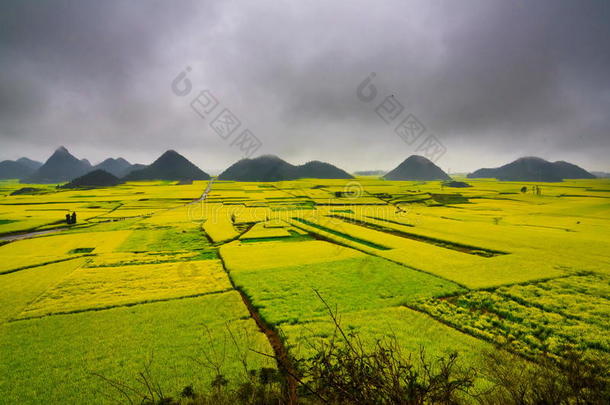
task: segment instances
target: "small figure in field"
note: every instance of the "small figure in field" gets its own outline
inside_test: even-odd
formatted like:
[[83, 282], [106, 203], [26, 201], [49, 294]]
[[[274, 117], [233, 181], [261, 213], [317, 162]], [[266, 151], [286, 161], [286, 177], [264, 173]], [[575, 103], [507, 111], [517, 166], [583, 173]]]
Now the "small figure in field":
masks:
[[74, 211], [71, 216], [71, 223], [74, 224], [76, 223], [76, 214]]
[[72, 223], [71, 222], [70, 214], [68, 213], [65, 215], [66, 219], [66, 223], [68, 224]]
[[535, 184], [532, 188], [533, 193], [536, 195], [541, 195], [541, 190], [540, 186], [536, 185]]
[[523, 186], [520, 191], [522, 192], [520, 193], [526, 193], [527, 191], [527, 187], [525, 186]]

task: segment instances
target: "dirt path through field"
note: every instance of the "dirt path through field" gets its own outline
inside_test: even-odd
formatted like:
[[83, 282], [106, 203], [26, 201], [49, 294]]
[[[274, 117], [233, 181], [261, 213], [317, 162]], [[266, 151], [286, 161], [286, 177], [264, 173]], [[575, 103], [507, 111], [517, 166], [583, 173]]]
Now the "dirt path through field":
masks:
[[0, 241], [12, 241], [30, 238], [37, 236], [63, 231], [68, 228], [59, 228], [50, 230], [40, 231], [29, 232], [23, 233], [10, 235], [0, 236]]
[[267, 324], [258, 312], [247, 295], [240, 288], [235, 285], [230, 273], [225, 264], [224, 259], [220, 255], [220, 260], [232, 286], [240, 295], [245, 305], [261, 332], [265, 334], [273, 350], [275, 359], [279, 370], [286, 378], [288, 394], [289, 404], [298, 404], [297, 388], [298, 382], [295, 377], [297, 374], [295, 369], [292, 364], [288, 351], [277, 331]]
[[295, 377], [296, 371], [292, 366], [288, 352], [281, 339], [278, 333], [267, 324], [253, 306], [249, 299], [240, 289], [236, 289], [240, 294], [245, 305], [261, 331], [265, 334], [274, 352], [276, 361], [281, 372], [285, 375], [288, 387], [289, 403], [292, 404], [297, 404], [297, 381]]

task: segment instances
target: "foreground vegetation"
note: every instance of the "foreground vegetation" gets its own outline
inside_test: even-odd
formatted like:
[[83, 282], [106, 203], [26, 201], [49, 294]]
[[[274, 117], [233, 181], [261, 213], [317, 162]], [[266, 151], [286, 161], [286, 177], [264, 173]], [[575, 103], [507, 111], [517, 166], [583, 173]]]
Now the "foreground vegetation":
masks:
[[221, 372], [219, 367], [207, 390], [198, 394], [190, 384], [184, 387], [177, 399], [165, 394], [148, 365], [132, 384], [114, 380], [104, 379], [124, 401], [131, 403], [180, 405], [231, 404], [364, 404], [505, 404], [509, 405], [550, 404], [607, 404], [610, 399], [610, 367], [605, 359], [590, 356], [582, 352], [571, 351], [558, 360], [543, 355], [529, 361], [509, 353], [505, 349], [480, 352], [482, 360], [479, 367], [465, 367], [456, 352], [430, 359], [423, 348], [414, 353], [406, 353], [394, 335], [377, 341], [372, 345], [363, 342], [357, 334], [346, 332], [341, 326], [337, 316], [319, 294], [328, 311], [334, 327], [333, 335], [326, 340], [316, 344], [310, 357], [298, 359], [276, 359], [280, 371], [272, 368], [251, 369], [244, 358], [243, 373], [234, 386]]
[[[205, 201], [197, 201], [209, 183], [137, 182], [104, 189], [67, 190], [41, 185], [35, 194], [9, 194], [25, 185], [0, 181], [0, 233], [5, 239], [0, 245], [0, 403], [114, 403], [123, 397], [116, 384], [132, 387], [131, 400], [160, 400], [139, 384], [145, 375], [154, 380], [163, 398], [201, 403], [249, 398], [250, 404], [289, 400], [290, 370], [303, 382], [292, 383], [302, 401], [334, 401], [379, 403], [395, 401], [383, 384], [396, 380], [399, 394], [415, 400], [404, 403], [479, 401], [510, 403], [553, 403], [542, 391], [569, 398], [568, 403], [601, 403], [591, 393], [606, 389], [596, 378], [607, 372], [597, 363], [608, 364], [610, 317], [610, 181], [599, 179], [537, 185], [542, 193], [520, 192], [535, 184], [475, 180], [470, 188], [452, 189], [439, 182], [392, 182], [360, 177], [357, 182], [342, 180], [305, 180], [270, 183], [242, 183], [215, 181]], [[62, 221], [67, 212], [77, 212], [78, 222], [71, 226]], [[493, 369], [486, 353], [496, 353], [503, 368]], [[361, 378], [372, 379], [379, 392], [362, 386]], [[492, 386], [497, 397], [477, 395]], [[46, 232], [19, 239], [14, 236], [26, 232]], [[352, 389], [353, 398], [332, 388]], [[329, 309], [341, 316], [335, 320], [327, 315]], [[354, 369], [372, 373], [353, 375]]]

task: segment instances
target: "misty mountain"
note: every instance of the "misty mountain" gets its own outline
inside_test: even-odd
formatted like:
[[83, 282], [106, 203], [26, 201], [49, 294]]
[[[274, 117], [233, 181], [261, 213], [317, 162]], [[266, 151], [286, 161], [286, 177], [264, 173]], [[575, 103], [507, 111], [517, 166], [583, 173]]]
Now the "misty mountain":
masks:
[[29, 176], [35, 171], [19, 162], [10, 160], [0, 161], [0, 179], [21, 179]]
[[41, 167], [44, 163], [37, 161], [24, 157], [19, 158], [15, 161], [26, 166], [34, 171]]
[[594, 171], [589, 172], [599, 178], [610, 178], [610, 172]]
[[557, 161], [553, 163], [555, 167], [559, 176], [563, 179], [587, 179], [596, 178], [596, 176], [582, 168], [574, 164], [568, 162], [562, 161]]
[[219, 175], [219, 180], [247, 181], [273, 181], [292, 180], [302, 178], [346, 179], [354, 178], [346, 172], [330, 164], [318, 161], [312, 161], [300, 166], [296, 166], [289, 163], [274, 155], [265, 155], [251, 159], [242, 159], [231, 166]]
[[145, 165], [133, 165], [123, 158], [119, 157], [120, 158], [109, 158], [98, 164], [92, 168], [96, 170], [98, 169], [103, 170], [119, 178], [124, 177], [132, 171], [146, 167]]
[[297, 167], [297, 172], [300, 178], [336, 179], [351, 179], [354, 177], [342, 169], [328, 163], [319, 161], [311, 161]]
[[143, 169], [147, 167], [147, 165], [141, 164], [135, 163], [137, 164], [132, 164], [130, 171], [130, 172], [133, 171]]
[[66, 184], [61, 186], [60, 188], [104, 187], [108, 187], [117, 185], [122, 182], [117, 177], [112, 174], [100, 169], [97, 169], [77, 178]]
[[195, 180], [207, 180], [211, 177], [174, 150], [168, 150], [150, 165], [140, 169], [132, 171], [123, 178], [124, 181], [159, 180], [182, 180], [186, 181]]
[[249, 158], [240, 160], [229, 167], [218, 176], [218, 180], [251, 181], [274, 181], [289, 180], [297, 178], [296, 167], [276, 156], [270, 155], [265, 155], [255, 158]]
[[411, 155], [393, 170], [382, 177], [387, 180], [413, 180], [420, 181], [443, 180], [451, 180], [451, 178], [439, 167], [425, 157], [417, 155]]
[[7, 160], [0, 162], [0, 179], [22, 179], [27, 177], [33, 174], [42, 164], [42, 163], [23, 157], [15, 161]]
[[35, 171], [28, 167], [18, 162], [9, 160], [5, 160], [0, 162], [0, 179], [21, 179], [25, 177], [29, 176]]
[[544, 159], [536, 157], [524, 157], [497, 168], [483, 168], [468, 174], [467, 178], [494, 178], [505, 181], [529, 181], [558, 182], [567, 179], [595, 178], [595, 176], [578, 166], [564, 161], [550, 162]]
[[61, 146], [56, 150], [47, 161], [28, 177], [21, 179], [22, 183], [56, 183], [69, 181], [86, 173], [91, 170], [91, 165], [86, 159], [80, 160], [73, 156], [65, 147]]

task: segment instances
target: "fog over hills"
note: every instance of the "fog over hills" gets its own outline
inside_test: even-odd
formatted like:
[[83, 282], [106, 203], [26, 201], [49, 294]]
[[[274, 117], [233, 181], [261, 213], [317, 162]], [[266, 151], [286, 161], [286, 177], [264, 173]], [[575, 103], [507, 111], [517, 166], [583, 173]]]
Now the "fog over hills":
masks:
[[347, 179], [354, 178], [350, 174], [328, 163], [317, 161], [311, 161], [303, 165], [295, 166], [274, 155], [266, 155], [251, 159], [243, 159], [237, 162], [232, 165], [217, 177], [221, 180], [248, 181], [273, 181], [292, 180], [302, 178], [343, 179]]
[[15, 161], [31, 169], [32, 170], [36, 170], [43, 165], [43, 163], [38, 161], [33, 160], [26, 157], [23, 157], [18, 159]]
[[451, 178], [441, 169], [427, 158], [417, 155], [411, 155], [394, 169], [382, 177], [388, 180], [415, 180], [419, 181], [440, 180], [451, 180]]
[[25, 162], [21, 159], [25, 159], [27, 158], [22, 158], [15, 161], [7, 160], [0, 162], [0, 179], [21, 179], [29, 176], [35, 172], [37, 168], [35, 164], [32, 164], [28, 162], [40, 163], [39, 162], [35, 162], [28, 159]]
[[68, 181], [76, 177], [83, 175], [91, 169], [91, 165], [86, 159], [80, 160], [71, 154], [65, 147], [61, 146], [48, 158], [46, 162], [31, 175], [23, 179], [22, 182], [27, 183], [56, 183]]
[[123, 177], [133, 170], [143, 168], [139, 166], [134, 167], [131, 163], [121, 157], [117, 158], [109, 158], [98, 164], [93, 167], [93, 169], [100, 169], [112, 174], [117, 177]]
[[588, 179], [595, 178], [594, 175], [576, 165], [564, 161], [550, 162], [544, 159], [536, 157], [524, 157], [497, 168], [485, 168], [477, 170], [472, 173], [468, 174], [468, 178], [495, 178], [499, 180], [514, 181], [532, 181], [555, 182], [565, 179]]
[[43, 164], [24, 158], [14, 162], [10, 161], [0, 162], [0, 178], [17, 179], [24, 183], [59, 183], [72, 181], [91, 172], [98, 172], [94, 176], [85, 178], [84, 182], [99, 177], [101, 171], [117, 178], [126, 178], [130, 180], [202, 180], [209, 179], [208, 175], [178, 153], [172, 150], [166, 152], [149, 166], [138, 164], [132, 164], [123, 158], [108, 158], [93, 167], [87, 159], [79, 159], [69, 152], [67, 148], [60, 146]]
[[128, 181], [151, 180], [206, 180], [211, 177], [174, 150], [168, 150], [150, 165], [138, 170], [135, 170], [126, 175], [123, 180]]
[[[91, 171], [101, 169], [118, 177], [123, 177], [131, 171], [142, 167], [142, 165], [133, 165], [122, 158], [109, 158], [93, 167], [87, 158], [79, 159], [69, 152], [66, 147], [60, 145], [46, 161], [44, 164], [25, 158], [21, 158], [16, 163], [20, 165], [20, 171], [25, 174], [3, 178], [16, 178], [21, 180], [25, 183], [58, 183], [70, 181]], [[0, 165], [0, 174], [2, 174], [2, 168]]]
[[[204, 170], [228, 167], [245, 155], [231, 142], [247, 128], [263, 143], [260, 153], [277, 155], [297, 165], [314, 159], [330, 162], [347, 171], [388, 168], [388, 162], [399, 162], [413, 153], [428, 157], [420, 147], [428, 135], [434, 135], [447, 150], [435, 163], [446, 172], [471, 172], [481, 167], [497, 167], [521, 156], [560, 157], [586, 169], [610, 172], [610, 118], [608, 112], [610, 81], [610, 8], [605, 1], [538, 0], [532, 4], [499, 0], [469, 0], [467, 5], [451, 0], [390, 0], [374, 7], [348, 2], [307, 1], [293, 8], [266, 2], [181, 1], [179, 7], [167, 2], [35, 2], [6, 0], [0, 8], [0, 160], [27, 157], [42, 161], [56, 145], [67, 144], [74, 155], [87, 157], [93, 163], [119, 155], [131, 162], [152, 162], [162, 150], [175, 149]], [[209, 125], [226, 108], [241, 124], [229, 138], [223, 138]], [[402, 139], [395, 130], [410, 113], [426, 128], [419, 138]], [[219, 105], [204, 119], [190, 105], [207, 88]], [[370, 102], [358, 97], [357, 88], [373, 73], [375, 96]], [[182, 72], [192, 87], [183, 97], [172, 91], [172, 83]], [[382, 103], [392, 94], [398, 103], [395, 117], [383, 117]]]
[[590, 172], [597, 177], [600, 178], [610, 178], [610, 173], [608, 172], [594, 171]]
[[[70, 153], [65, 147], [60, 146], [43, 164], [24, 157], [14, 161], [0, 161], [0, 179], [18, 179], [24, 183], [59, 183], [71, 181], [90, 172], [101, 170], [117, 178], [127, 181], [150, 180], [208, 180], [210, 176], [175, 150], [168, 150], [149, 165], [132, 164], [123, 158], [108, 158], [92, 167], [87, 159], [79, 159]], [[313, 160], [301, 165], [293, 165], [274, 155], [263, 155], [258, 157], [238, 160], [218, 175], [220, 180], [248, 181], [273, 181], [292, 180], [301, 178], [346, 179], [354, 178], [351, 174], [329, 163]], [[551, 162], [538, 157], [524, 157], [496, 168], [482, 168], [468, 174], [468, 178], [494, 178], [507, 181], [533, 181], [556, 182], [566, 179], [591, 179], [597, 176], [574, 164], [564, 161]], [[451, 180], [450, 176], [428, 158], [418, 155], [411, 155], [395, 168], [381, 177], [387, 180], [410, 180], [414, 181]], [[357, 175], [383, 175], [382, 171], [360, 171]], [[605, 177], [602, 171], [598, 177]]]

